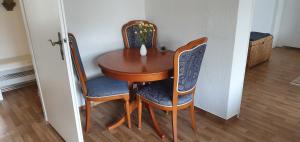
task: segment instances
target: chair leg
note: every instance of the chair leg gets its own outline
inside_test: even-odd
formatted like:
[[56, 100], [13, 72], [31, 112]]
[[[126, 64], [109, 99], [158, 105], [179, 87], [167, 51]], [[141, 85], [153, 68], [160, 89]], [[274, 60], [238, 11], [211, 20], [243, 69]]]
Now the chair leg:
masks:
[[129, 102], [129, 98], [128, 98], [126, 99], [125, 100], [125, 105], [126, 113], [128, 124], [128, 128], [131, 128], [131, 122], [130, 109]]
[[173, 141], [175, 142], [179, 141], [177, 139], [177, 110], [176, 109], [172, 111], [172, 121], [173, 135]]
[[190, 107], [190, 112], [192, 123], [192, 127], [195, 132], [196, 130], [196, 126], [195, 115], [194, 108], [194, 104], [192, 103]]
[[85, 131], [87, 134], [90, 128], [90, 120], [91, 106], [91, 102], [86, 100], [86, 126]]
[[142, 127], [142, 101], [139, 95], [138, 98], [138, 128], [141, 129]]

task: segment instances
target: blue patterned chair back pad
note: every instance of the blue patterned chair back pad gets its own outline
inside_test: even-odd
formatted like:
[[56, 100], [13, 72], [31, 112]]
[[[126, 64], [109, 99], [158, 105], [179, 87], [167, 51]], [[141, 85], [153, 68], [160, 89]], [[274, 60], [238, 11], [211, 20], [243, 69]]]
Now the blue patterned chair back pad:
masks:
[[[140, 48], [142, 44], [139, 39], [139, 35], [137, 34], [135, 34], [135, 32], [139, 32], [138, 25], [132, 25], [128, 27], [127, 27], [126, 31], [128, 43], [129, 43], [129, 47], [132, 48]], [[154, 32], [148, 32], [147, 34], [145, 46], [147, 47], [145, 48], [151, 48], [153, 46], [153, 42]]]
[[196, 84], [198, 79], [198, 75], [199, 75], [202, 62], [206, 48], [207, 44], [205, 43], [192, 48], [193, 49], [183, 51], [179, 56], [178, 70], [178, 76], [177, 87], [178, 85], [177, 91], [180, 93], [182, 93], [190, 91], [194, 88]]

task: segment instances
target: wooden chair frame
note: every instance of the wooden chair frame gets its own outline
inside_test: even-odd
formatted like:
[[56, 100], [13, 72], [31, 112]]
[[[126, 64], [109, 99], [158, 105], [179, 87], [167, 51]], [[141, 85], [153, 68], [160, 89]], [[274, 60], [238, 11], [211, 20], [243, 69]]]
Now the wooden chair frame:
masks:
[[88, 132], [90, 128], [91, 107], [91, 103], [94, 102], [105, 102], [117, 100], [123, 100], [125, 101], [125, 105], [126, 115], [128, 123], [128, 127], [131, 128], [131, 120], [129, 110], [129, 93], [116, 95], [115, 96], [101, 97], [100, 98], [94, 97], [89, 97], [87, 94], [88, 92], [86, 84], [87, 79], [86, 76], [85, 72], [82, 70], [81, 69], [79, 60], [76, 54], [75, 48], [78, 48], [77, 45], [75, 36], [73, 34], [69, 33], [69, 44], [71, 49], [71, 53], [75, 68], [81, 87], [83, 95], [84, 96], [86, 105], [85, 104], [86, 114], [86, 123], [85, 132]]
[[[142, 122], [142, 103], [143, 101], [146, 105], [147, 109], [149, 110], [153, 125], [155, 130], [161, 138], [162, 138], [166, 137], [159, 127], [155, 117], [154, 111], [153, 111], [152, 107], [158, 109], [166, 111], [171, 111], [172, 113], [172, 120], [173, 134], [173, 138], [174, 142], [178, 142], [177, 135], [177, 111], [180, 110], [185, 109], [189, 107], [190, 109], [191, 120], [192, 126], [193, 129], [196, 130], [196, 123], [194, 109], [194, 101], [195, 87], [188, 91], [183, 92], [179, 92], [177, 88], [178, 88], [178, 83], [179, 77], [178, 79], [179, 73], [179, 58], [181, 54], [185, 51], [190, 50], [202, 44], [204, 44], [209, 40], [205, 37], [193, 41], [182, 47], [177, 50], [174, 56], [174, 77], [173, 86], [174, 84], [173, 91], [173, 98], [172, 102], [173, 106], [165, 106], [159, 105], [148, 100], [142, 96], [138, 95], [138, 128], [142, 129], [141, 128]], [[193, 98], [191, 102], [178, 106], [178, 96], [182, 95], [186, 95], [191, 93]]]
[[135, 25], [137, 25], [141, 23], [150, 24], [152, 24], [153, 25], [155, 30], [154, 34], [152, 38], [152, 47], [156, 47], [157, 45], [157, 26], [154, 24], [148, 21], [144, 20], [132, 20], [134, 21], [130, 21], [124, 25], [123, 24], [122, 30], [122, 34], [125, 47], [126, 48], [130, 48], [130, 47], [127, 35], [127, 29], [132, 26]]

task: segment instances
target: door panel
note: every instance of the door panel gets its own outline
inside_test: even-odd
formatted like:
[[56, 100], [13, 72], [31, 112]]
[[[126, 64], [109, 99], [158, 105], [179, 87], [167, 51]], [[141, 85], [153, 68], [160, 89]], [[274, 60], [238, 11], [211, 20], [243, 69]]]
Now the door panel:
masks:
[[[67, 33], [64, 18], [62, 0], [21, 0], [23, 3], [24, 13], [31, 42], [33, 54], [35, 61], [41, 90], [41, 94], [45, 108], [48, 121], [57, 132], [68, 142], [78, 142], [83, 141], [82, 134], [79, 111], [77, 104], [75, 90], [75, 85], [73, 77], [74, 76], [67, 40]], [[62, 47], [65, 54], [64, 60], [62, 60], [61, 53], [59, 45], [52, 46], [49, 40], [58, 41], [58, 32], [61, 32], [62, 38], [67, 41], [62, 43]]]

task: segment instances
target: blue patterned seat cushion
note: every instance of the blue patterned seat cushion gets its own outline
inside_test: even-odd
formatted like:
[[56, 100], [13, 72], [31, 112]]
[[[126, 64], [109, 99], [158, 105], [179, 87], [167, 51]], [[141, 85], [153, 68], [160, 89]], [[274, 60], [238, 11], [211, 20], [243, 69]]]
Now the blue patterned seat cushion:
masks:
[[128, 86], [127, 82], [116, 80], [108, 77], [102, 76], [104, 77], [99, 77], [94, 79], [88, 80], [87, 83], [88, 97], [98, 97], [96, 98], [103, 97], [107, 97], [112, 96], [129, 93]]
[[[169, 79], [169, 80], [160, 81], [151, 83], [151, 84], [145, 86], [139, 90], [138, 90], [137, 94], [142, 96], [146, 99], [152, 102], [162, 106], [173, 106], [172, 102], [173, 96], [173, 79]], [[191, 102], [193, 100], [192, 95], [193, 94], [187, 94], [189, 95], [179, 96], [178, 97], [178, 106], [181, 105]]]
[[[127, 28], [127, 36], [130, 48], [140, 48], [142, 44], [140, 41], [139, 37], [140, 36], [134, 33], [139, 30], [137, 25], [133, 25], [133, 26]], [[151, 48], [152, 46], [153, 35], [154, 36], [152, 32], [148, 32], [146, 39], [146, 43], [145, 44], [146, 48]]]
[[197, 82], [201, 67], [202, 62], [206, 48], [206, 44], [203, 44], [199, 45], [190, 50], [187, 50], [181, 53], [179, 57], [178, 74], [178, 86], [177, 90], [178, 92], [182, 92], [189, 91], [194, 88]]

